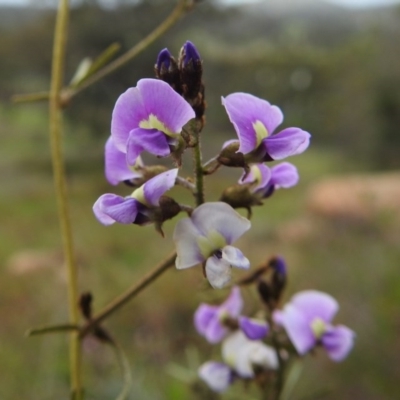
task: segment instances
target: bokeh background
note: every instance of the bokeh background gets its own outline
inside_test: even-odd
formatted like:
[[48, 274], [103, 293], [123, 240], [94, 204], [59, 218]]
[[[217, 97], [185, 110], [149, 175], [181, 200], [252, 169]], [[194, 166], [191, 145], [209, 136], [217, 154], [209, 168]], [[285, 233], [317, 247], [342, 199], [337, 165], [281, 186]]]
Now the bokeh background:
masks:
[[[308, 358], [292, 399], [397, 399], [400, 374], [400, 273], [400, 5], [350, 8], [320, 0], [240, 2], [235, 6], [205, 0], [156, 43], [123, 68], [77, 96], [65, 113], [65, 143], [74, 235], [78, 257], [81, 291], [92, 291], [97, 310], [138, 279], [171, 251], [173, 222], [165, 223], [166, 239], [157, 236], [152, 227], [120, 226], [103, 227], [95, 219], [90, 208], [99, 195], [108, 191], [128, 195], [126, 187], [111, 188], [103, 177], [103, 145], [109, 133], [111, 111], [118, 95], [144, 77], [153, 77], [153, 66], [159, 50], [167, 46], [174, 55], [188, 38], [196, 44], [204, 61], [208, 122], [203, 134], [204, 157], [215, 155], [224, 141], [235, 136], [219, 97], [237, 91], [249, 92], [280, 106], [285, 114], [284, 126], [299, 126], [312, 133], [312, 145], [307, 152], [290, 160], [298, 167], [302, 179], [296, 188], [280, 191], [254, 211], [252, 230], [238, 243], [255, 266], [274, 254], [282, 254], [288, 262], [289, 278], [286, 300], [296, 291], [313, 288], [331, 293], [342, 304], [337, 320], [358, 332], [355, 347], [348, 359], [338, 365], [328, 360], [322, 351]], [[55, 10], [51, 1], [32, 1], [29, 5], [14, 7], [0, 3], [0, 186], [0, 261], [1, 265], [0, 328], [0, 399], [66, 399], [68, 391], [68, 365], [67, 342], [63, 333], [25, 339], [24, 332], [30, 327], [63, 322], [67, 319], [66, 281], [62, 266], [61, 246], [52, 178], [47, 126], [48, 111], [45, 103], [17, 105], [10, 103], [11, 95], [48, 89]], [[170, 270], [147, 290], [104, 323], [129, 356], [134, 382], [130, 399], [218, 399], [196, 381], [196, 368], [207, 359], [219, 357], [219, 347], [208, 345], [193, 329], [192, 314], [201, 301], [221, 301], [229, 291], [209, 291], [198, 267], [183, 271]], [[95, 57], [113, 42], [121, 43], [121, 52], [127, 50], [164, 19], [175, 4], [170, 0], [77, 1], [72, 11], [68, 48], [66, 85], [84, 56]], [[84, 343], [84, 378], [88, 399], [114, 399], [122, 381], [112, 350], [90, 339]], [[207, 199], [217, 200], [222, 188], [236, 182], [242, 171], [224, 169], [207, 179]], [[259, 399], [256, 389], [234, 385], [221, 399]], [[251, 289], [243, 292], [250, 311], [254, 309], [257, 298]], [[193, 200], [179, 187], [172, 192], [184, 202]], [[184, 162], [188, 175], [191, 169], [189, 156]]]

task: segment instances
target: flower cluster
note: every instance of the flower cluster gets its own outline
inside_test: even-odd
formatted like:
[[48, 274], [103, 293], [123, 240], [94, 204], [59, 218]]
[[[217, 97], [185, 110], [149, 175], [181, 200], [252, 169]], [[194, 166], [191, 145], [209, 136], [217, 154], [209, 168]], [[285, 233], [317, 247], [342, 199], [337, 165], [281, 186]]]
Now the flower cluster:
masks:
[[[239, 179], [239, 186], [244, 188], [251, 199], [243, 204], [234, 196], [222, 196], [220, 202], [200, 204], [193, 210], [176, 202], [173, 198], [165, 196], [165, 192], [180, 183], [197, 192], [192, 183], [178, 176], [179, 168], [169, 170], [163, 166], [145, 166], [140, 156], [144, 151], [158, 157], [171, 156], [177, 165], [181, 166], [181, 156], [185, 150], [198, 145], [198, 136], [204, 125], [204, 85], [202, 81], [202, 62], [196, 47], [189, 41], [184, 44], [177, 61], [167, 49], [160, 51], [155, 67], [156, 79], [141, 79], [135, 87], [130, 88], [118, 98], [112, 114], [111, 135], [105, 145], [105, 172], [107, 180], [113, 185], [123, 182], [136, 188], [129, 196], [124, 197], [109, 193], [102, 195], [95, 203], [93, 209], [96, 217], [104, 225], [117, 223], [142, 225], [153, 223], [161, 234], [163, 222], [174, 217], [181, 211], [189, 212], [189, 217], [177, 222], [173, 236], [177, 252], [176, 267], [181, 270], [201, 263], [205, 275], [213, 287], [221, 288], [231, 280], [231, 268], [249, 269], [250, 262], [241, 251], [232, 245], [251, 225], [249, 220], [239, 215], [233, 208], [255, 205], [272, 194], [278, 188], [289, 188], [298, 182], [297, 168], [287, 162], [269, 168], [260, 162], [283, 158], [300, 153], [307, 148], [310, 135], [298, 128], [289, 128], [273, 136], [269, 136], [282, 121], [283, 117], [279, 108], [249, 94], [235, 93], [223, 98], [223, 104], [239, 138], [236, 142], [236, 155], [243, 158], [243, 166], [247, 172]], [[207, 173], [198, 169], [197, 174]]]
[[[342, 325], [334, 326], [330, 323], [338, 309], [338, 304], [330, 295], [315, 290], [299, 292], [292, 299], [282, 310], [276, 309], [272, 311], [272, 320], [273, 326], [269, 327], [266, 320], [248, 318], [240, 315], [243, 308], [243, 300], [241, 296], [239, 287], [234, 287], [228, 299], [219, 306], [203, 304], [195, 311], [194, 322], [197, 331], [211, 343], [216, 344], [222, 340], [222, 361], [209, 361], [200, 366], [198, 373], [200, 378], [213, 390], [217, 392], [225, 391], [236, 379], [253, 380], [261, 374], [273, 374], [294, 356], [302, 356], [319, 346], [323, 347], [331, 359], [335, 361], [342, 361], [352, 349], [355, 335], [351, 329]], [[297, 353], [293, 354], [285, 339], [277, 334], [283, 328], [287, 336]], [[274, 337], [270, 344], [264, 343], [262, 339], [269, 341], [271, 329]]]
[[[176, 252], [176, 269], [184, 269], [198, 265], [202, 266], [203, 273], [213, 288], [223, 288], [231, 279], [232, 267], [244, 270], [250, 269], [250, 260], [233, 243], [251, 228], [252, 207], [260, 205], [280, 188], [289, 189], [298, 183], [299, 175], [295, 166], [285, 161], [268, 167], [266, 163], [303, 153], [309, 146], [310, 134], [295, 126], [274, 133], [283, 121], [283, 113], [277, 106], [247, 93], [234, 93], [222, 98], [222, 104], [238, 137], [225, 142], [217, 155], [202, 165], [200, 146], [200, 136], [205, 124], [205, 87], [202, 80], [203, 64], [199, 53], [193, 44], [187, 40], [176, 61], [167, 48], [159, 53], [155, 67], [156, 79], [142, 79], [118, 98], [112, 114], [111, 135], [105, 144], [105, 175], [110, 184], [115, 185], [121, 182], [133, 187], [133, 192], [125, 197], [109, 193], [100, 196], [93, 206], [94, 214], [102, 224], [109, 225], [114, 223], [144, 225], [153, 223], [162, 235], [162, 224], [183, 211], [189, 214], [176, 223], [173, 236]], [[201, 304], [195, 313], [194, 320], [196, 330], [212, 344], [221, 343], [221, 361], [208, 361], [199, 368], [199, 376], [214, 391], [223, 392], [236, 380], [263, 382], [271, 379], [279, 384], [283, 379], [283, 372], [293, 357], [304, 356], [317, 347], [323, 347], [333, 361], [342, 361], [353, 347], [354, 332], [343, 325], [333, 326], [332, 320], [339, 306], [331, 296], [317, 291], [305, 291], [297, 294], [280, 310], [280, 304], [287, 281], [287, 269], [284, 259], [278, 255], [243, 278], [233, 287], [227, 300], [220, 305]], [[224, 189], [218, 202], [204, 202], [203, 177], [217, 171], [222, 166], [243, 168], [243, 173], [236, 183]], [[261, 306], [256, 318], [243, 315], [244, 302], [238, 285], [244, 286], [255, 285]], [[195, 207], [184, 205], [164, 194], [177, 184], [191, 191], [196, 201]], [[179, 176], [183, 152], [192, 148], [194, 153], [195, 175], [192, 179]], [[145, 165], [141, 158], [144, 151], [158, 158], [171, 157], [175, 165], [172, 169], [159, 165]], [[245, 208], [248, 212], [248, 219], [236, 212], [235, 208]]]

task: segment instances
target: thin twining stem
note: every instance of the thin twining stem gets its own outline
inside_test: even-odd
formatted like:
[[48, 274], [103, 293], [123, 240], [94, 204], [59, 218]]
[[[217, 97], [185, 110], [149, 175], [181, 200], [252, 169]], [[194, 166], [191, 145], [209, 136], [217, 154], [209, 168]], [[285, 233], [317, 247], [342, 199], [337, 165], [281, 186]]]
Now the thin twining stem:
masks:
[[[69, 323], [76, 326], [79, 322], [78, 295], [78, 281], [76, 263], [73, 245], [73, 239], [70, 221], [70, 216], [67, 195], [67, 189], [62, 142], [62, 105], [60, 99], [63, 79], [69, 14], [69, 7], [68, 0], [60, 0], [57, 14], [54, 38], [50, 92], [49, 111], [49, 127], [53, 173], [54, 177], [54, 182], [57, 200], [60, 225], [66, 267], [67, 271], [69, 315]], [[69, 348], [71, 381], [71, 392], [73, 400], [78, 400], [82, 399], [81, 365], [81, 357], [79, 332], [73, 331], [70, 334], [70, 344]]]
[[176, 252], [174, 252], [159, 264], [151, 271], [143, 277], [140, 281], [136, 283], [125, 292], [112, 301], [101, 311], [97, 314], [81, 329], [80, 334], [81, 338], [87, 335], [97, 325], [112, 314], [121, 307], [138, 294], [154, 281], [167, 270], [174, 265], [176, 257]]
[[[66, 107], [72, 98], [82, 91], [103, 78], [112, 73], [133, 59], [171, 28], [181, 17], [193, 7], [194, 3], [190, 0], [179, 0], [178, 4], [162, 23], [138, 43], [125, 53], [86, 79], [76, 88], [71, 87], [67, 87], [62, 90], [61, 96], [62, 104]], [[47, 100], [49, 97], [49, 93], [43, 92], [37, 93], [17, 95], [12, 97], [12, 101], [17, 103], [37, 101]]]

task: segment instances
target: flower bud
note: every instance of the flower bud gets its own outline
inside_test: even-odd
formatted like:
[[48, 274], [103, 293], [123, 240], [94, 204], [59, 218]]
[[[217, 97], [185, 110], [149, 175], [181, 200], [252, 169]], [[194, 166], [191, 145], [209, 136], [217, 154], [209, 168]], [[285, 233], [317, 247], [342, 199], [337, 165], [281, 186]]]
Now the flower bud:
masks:
[[275, 301], [278, 301], [286, 285], [287, 281], [287, 273], [286, 264], [283, 258], [279, 256], [272, 258], [269, 262], [269, 266], [273, 269], [271, 283], [273, 291]]
[[221, 195], [220, 200], [228, 204], [233, 208], [245, 208], [248, 212], [248, 220], [252, 216], [251, 206], [256, 205], [262, 205], [261, 201], [249, 190], [249, 185], [234, 185], [225, 189]]
[[181, 49], [178, 62], [181, 75], [181, 80], [183, 96], [192, 106], [196, 114], [196, 118], [204, 123], [203, 118], [206, 106], [204, 98], [204, 85], [202, 81], [202, 76], [203, 68], [201, 59], [198, 51], [193, 43], [187, 40]]
[[164, 238], [164, 234], [162, 230], [162, 226], [165, 221], [171, 219], [177, 215], [181, 211], [181, 207], [173, 198], [162, 195], [159, 200], [159, 206], [156, 210], [155, 208], [152, 218], [154, 220], [156, 231], [160, 233]]
[[249, 168], [242, 153], [238, 151], [240, 143], [235, 140], [223, 147], [223, 148], [217, 158], [218, 162], [222, 165], [230, 167], [240, 167], [244, 168], [247, 173], [249, 172]]
[[180, 74], [177, 63], [170, 53], [166, 47], [165, 49], [161, 50], [157, 58], [157, 61], [154, 68], [156, 77], [164, 81], [170, 85], [177, 93], [182, 94], [182, 87], [180, 79]]

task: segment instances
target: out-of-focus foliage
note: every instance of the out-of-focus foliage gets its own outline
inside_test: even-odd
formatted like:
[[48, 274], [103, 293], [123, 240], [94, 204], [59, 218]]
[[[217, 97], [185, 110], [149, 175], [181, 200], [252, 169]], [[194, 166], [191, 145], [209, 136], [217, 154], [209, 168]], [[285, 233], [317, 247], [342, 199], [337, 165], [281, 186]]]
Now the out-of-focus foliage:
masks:
[[[68, 115], [72, 120], [89, 122], [94, 135], [107, 136], [112, 105], [119, 94], [142, 77], [152, 76], [151, 67], [160, 48], [168, 47], [175, 55], [186, 38], [195, 42], [204, 58], [210, 121], [222, 131], [230, 126], [220, 106], [220, 96], [235, 91], [251, 92], [281, 106], [290, 118], [285, 124], [303, 126], [313, 133], [314, 145], [335, 146], [347, 150], [347, 155], [369, 163], [370, 168], [400, 167], [400, 160], [396, 150], [400, 145], [398, 132], [400, 109], [400, 52], [395, 50], [400, 39], [400, 11], [394, 7], [368, 11], [350, 11], [326, 4], [308, 8], [270, 14], [270, 8], [262, 2], [249, 7], [227, 9], [215, 7], [210, 2], [204, 2], [167, 34], [137, 59], [75, 99]], [[72, 11], [66, 77], [71, 78], [80, 61], [87, 56], [95, 57], [113, 42], [120, 42], [124, 51], [136, 43], [167, 15], [171, 7], [171, 1], [140, 2], [135, 5], [127, 1], [114, 2], [120, 6], [112, 9], [101, 8], [96, 1], [86, 1]], [[15, 11], [3, 9], [0, 16], [1, 35], [0, 50], [0, 76], [3, 80], [1, 97], [5, 100], [13, 93], [47, 89], [54, 18], [53, 11], [33, 9], [20, 10], [18, 18]], [[1, 23], [13, 19], [15, 23]]]

